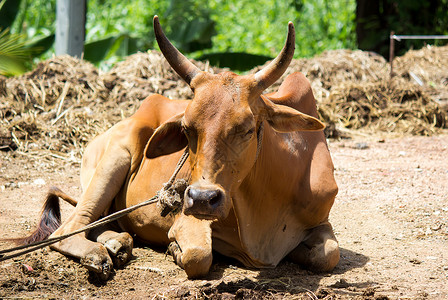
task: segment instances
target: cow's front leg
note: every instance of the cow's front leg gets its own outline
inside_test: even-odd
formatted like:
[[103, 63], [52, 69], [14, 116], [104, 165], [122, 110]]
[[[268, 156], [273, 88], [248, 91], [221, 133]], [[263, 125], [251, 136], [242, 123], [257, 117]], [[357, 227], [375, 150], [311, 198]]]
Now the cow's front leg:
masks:
[[292, 261], [314, 272], [327, 272], [332, 271], [339, 261], [340, 256], [338, 243], [333, 231], [331, 224], [327, 222], [327, 223], [318, 226], [309, 230], [305, 238], [288, 256]]
[[79, 259], [81, 264], [89, 270], [98, 275], [100, 279], [104, 280], [108, 279], [113, 268], [113, 263], [105, 247], [99, 243], [87, 240], [83, 234], [81, 234], [69, 238], [61, 242], [52, 245], [51, 248], [63, 254], [74, 257]]
[[[71, 215], [51, 236], [54, 237], [73, 232], [97, 220], [110, 206], [114, 198], [121, 188], [125, 180], [129, 170], [131, 162], [131, 158], [129, 152], [125, 148], [114, 142], [110, 142], [104, 154], [101, 159], [95, 167], [90, 180], [78, 203], [74, 211]], [[88, 240], [85, 232], [74, 236], [52, 245], [52, 248], [64, 254], [80, 259], [80, 262], [88, 269], [98, 274], [103, 280], [109, 277], [113, 264], [107, 250], [102, 244]]]
[[121, 268], [131, 259], [132, 255], [133, 244], [133, 240], [130, 234], [126, 232], [122, 232], [120, 233], [113, 230], [108, 225], [95, 229], [90, 232], [88, 236], [89, 238], [102, 244], [108, 251], [113, 260], [113, 264], [115, 268]]
[[182, 214], [176, 219], [168, 234], [171, 240], [175, 240], [170, 245], [168, 250], [171, 252], [176, 263], [186, 271], [188, 278], [197, 278], [207, 275], [211, 266], [213, 257], [212, 254], [212, 238], [211, 221], [207, 220], [200, 220], [192, 216], [186, 216]]

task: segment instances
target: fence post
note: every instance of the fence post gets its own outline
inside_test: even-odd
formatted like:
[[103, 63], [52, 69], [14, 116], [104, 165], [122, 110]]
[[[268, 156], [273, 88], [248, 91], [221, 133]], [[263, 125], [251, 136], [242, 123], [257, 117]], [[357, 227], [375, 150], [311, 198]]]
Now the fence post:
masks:
[[389, 53], [390, 71], [390, 78], [392, 78], [394, 74], [393, 73], [393, 66], [394, 54], [395, 42], [394, 31], [391, 31], [390, 34], [390, 49]]
[[85, 31], [86, 7], [86, 0], [57, 0], [56, 9], [56, 32], [55, 45], [56, 55], [68, 54], [72, 56], [81, 57], [84, 49]]

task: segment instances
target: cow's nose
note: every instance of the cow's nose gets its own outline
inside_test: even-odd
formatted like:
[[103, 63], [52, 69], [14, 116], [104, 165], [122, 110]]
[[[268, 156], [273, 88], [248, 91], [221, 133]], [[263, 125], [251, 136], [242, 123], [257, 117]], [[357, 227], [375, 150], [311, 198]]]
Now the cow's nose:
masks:
[[215, 209], [221, 204], [222, 200], [222, 193], [220, 189], [202, 189], [198, 188], [190, 187], [187, 191], [188, 198], [186, 202], [186, 208], [190, 208], [207, 209]]

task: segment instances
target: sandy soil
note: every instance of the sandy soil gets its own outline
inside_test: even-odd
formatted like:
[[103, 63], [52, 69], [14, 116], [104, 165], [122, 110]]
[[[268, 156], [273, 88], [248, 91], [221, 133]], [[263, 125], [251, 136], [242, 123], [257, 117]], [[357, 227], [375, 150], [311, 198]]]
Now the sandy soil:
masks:
[[[40, 250], [22, 257], [0, 263], [0, 299], [34, 298], [43, 299], [174, 299], [343, 299], [448, 299], [448, 133], [432, 137], [381, 138], [368, 136], [360, 136], [351, 140], [330, 141], [330, 147], [336, 168], [335, 172], [340, 191], [330, 217], [342, 250], [340, 263], [331, 274], [314, 274], [288, 262], [282, 262], [276, 269], [262, 270], [247, 269], [232, 260], [216, 256], [211, 272], [207, 278], [191, 281], [162, 249], [151, 249], [144, 245], [137, 245], [133, 252], [134, 258], [122, 270], [117, 270], [111, 280], [103, 283], [80, 267], [77, 262], [47, 249]], [[0, 238], [9, 238], [24, 235], [35, 226], [47, 188], [51, 185], [58, 186], [69, 194], [78, 197], [80, 193], [78, 178], [79, 164], [54, 158], [36, 159], [14, 152], [0, 152]], [[72, 208], [63, 204], [63, 219]], [[12, 245], [2, 242], [0, 248], [5, 249]]]

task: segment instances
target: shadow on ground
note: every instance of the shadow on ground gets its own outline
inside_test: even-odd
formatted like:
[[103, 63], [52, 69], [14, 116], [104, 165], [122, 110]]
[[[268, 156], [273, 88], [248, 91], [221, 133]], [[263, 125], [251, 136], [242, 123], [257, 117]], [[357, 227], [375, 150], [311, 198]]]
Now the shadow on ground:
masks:
[[[341, 249], [341, 260], [333, 272], [329, 273], [315, 273], [303, 269], [298, 265], [288, 261], [282, 261], [276, 268], [260, 270], [256, 279], [246, 278], [235, 281], [226, 282], [222, 281], [217, 285], [212, 285], [208, 283], [201, 287], [201, 292], [210, 299], [221, 298], [226, 295], [234, 297], [237, 299], [271, 298], [275, 294], [284, 294], [294, 295], [308, 293], [320, 298], [324, 298], [329, 295], [336, 294], [347, 296], [348, 297], [360, 294], [356, 291], [369, 289], [374, 283], [368, 282], [354, 283], [350, 283], [342, 279], [327, 288], [322, 288], [320, 283], [323, 277], [329, 277], [335, 274], [343, 274], [352, 269], [363, 267], [369, 260], [368, 256], [346, 249]], [[212, 280], [218, 280], [222, 279], [225, 269], [231, 267], [245, 269], [242, 265], [234, 260], [215, 254], [215, 262], [209, 276], [205, 279]]]

